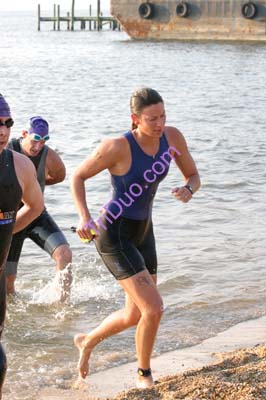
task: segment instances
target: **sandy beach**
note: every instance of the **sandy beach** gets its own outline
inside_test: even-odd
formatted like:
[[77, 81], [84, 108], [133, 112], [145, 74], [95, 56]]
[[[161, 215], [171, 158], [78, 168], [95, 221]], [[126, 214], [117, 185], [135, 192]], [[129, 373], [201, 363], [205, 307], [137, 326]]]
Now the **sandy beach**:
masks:
[[199, 400], [258, 400], [266, 398], [266, 316], [238, 324], [212, 338], [206, 340], [195, 346], [167, 353], [152, 359], [153, 372], [156, 383], [151, 389], [139, 390], [134, 388], [134, 379], [136, 375], [136, 363], [131, 363], [90, 375], [85, 381], [76, 380], [70, 390], [47, 388], [38, 393], [38, 400], [60, 400], [64, 399], [81, 400], [167, 400], [176, 399]]
[[121, 393], [109, 400], [170, 400], [175, 399], [200, 400], [257, 400], [266, 398], [266, 346], [259, 346], [251, 348], [239, 350], [231, 353], [217, 354], [222, 361], [196, 370], [190, 370], [182, 374], [174, 375], [165, 377], [159, 380], [157, 384], [151, 389], [147, 390], [139, 390], [133, 389], [127, 392]]

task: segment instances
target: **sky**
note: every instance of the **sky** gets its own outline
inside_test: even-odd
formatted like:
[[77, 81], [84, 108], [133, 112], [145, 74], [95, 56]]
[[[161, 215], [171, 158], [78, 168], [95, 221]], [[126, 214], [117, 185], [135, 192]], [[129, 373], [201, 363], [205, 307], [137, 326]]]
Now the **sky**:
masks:
[[[72, 0], [7, 0], [9, 1], [4, 0], [0, 0], [0, 11], [29, 10], [37, 10], [37, 5], [40, 4], [42, 9], [48, 10], [50, 9], [52, 10], [54, 4], [59, 4], [61, 9], [70, 11], [72, 2]], [[89, 5], [91, 4], [93, 9], [96, 9], [97, 4], [97, 0], [75, 0], [75, 9], [89, 9]], [[110, 0], [101, 0], [101, 9], [109, 9], [110, 5]]]

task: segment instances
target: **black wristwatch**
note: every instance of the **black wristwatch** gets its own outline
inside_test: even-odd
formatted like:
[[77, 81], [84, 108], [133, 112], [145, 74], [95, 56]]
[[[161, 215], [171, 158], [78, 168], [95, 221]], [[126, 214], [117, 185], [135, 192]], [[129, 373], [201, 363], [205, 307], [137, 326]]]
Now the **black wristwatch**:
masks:
[[192, 196], [193, 194], [193, 189], [191, 185], [185, 185], [184, 187], [188, 189], [190, 192]]

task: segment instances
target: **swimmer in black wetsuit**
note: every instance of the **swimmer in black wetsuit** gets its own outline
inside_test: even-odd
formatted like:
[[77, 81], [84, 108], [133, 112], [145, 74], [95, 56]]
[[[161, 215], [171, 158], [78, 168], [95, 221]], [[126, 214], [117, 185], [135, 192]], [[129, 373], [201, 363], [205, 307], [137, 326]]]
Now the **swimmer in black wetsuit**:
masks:
[[[188, 150], [185, 139], [179, 130], [173, 127], [165, 126], [166, 117], [163, 100], [157, 91], [149, 88], [143, 88], [136, 91], [131, 98], [131, 109], [132, 129], [123, 136], [104, 140], [93, 154], [80, 165], [72, 177], [71, 187], [76, 207], [81, 218], [76, 230], [81, 239], [92, 239], [94, 230], [96, 247], [106, 266], [119, 282], [126, 294], [125, 307], [109, 316], [95, 329], [88, 334], [77, 334], [74, 340], [80, 352], [79, 367], [80, 376], [85, 378], [88, 373], [88, 364], [91, 351], [103, 339], [136, 325], [136, 346], [138, 365], [137, 387], [144, 388], [151, 386], [153, 381], [150, 365], [150, 360], [157, 331], [163, 311], [163, 303], [157, 288], [157, 261], [151, 214], [153, 201], [159, 183], [167, 174], [171, 159], [173, 159], [183, 175], [185, 181], [184, 186], [172, 189], [172, 193], [178, 201], [185, 203], [191, 200], [193, 194], [200, 188], [200, 179], [194, 162]], [[97, 221], [93, 221], [87, 206], [84, 181], [106, 169], [110, 171], [113, 189], [113, 198], [104, 208], [104, 212]]]
[[[5, 148], [8, 142], [11, 127], [13, 124], [9, 107], [3, 96], [0, 93], [0, 339], [3, 328], [6, 308], [6, 301], [5, 278], [4, 267], [12, 237], [12, 233], [21, 230], [34, 219], [43, 211], [44, 207], [43, 197], [37, 180], [35, 171], [30, 161], [25, 157]], [[0, 398], [6, 370], [6, 357], [0, 342]], [[22, 199], [23, 207], [18, 210]]]
[[[6, 264], [6, 275], [7, 293], [11, 294], [15, 293], [15, 287], [14, 285], [17, 273], [17, 267], [25, 238], [29, 238], [50, 255], [56, 261], [56, 271], [63, 271], [58, 276], [59, 301], [64, 301], [69, 297], [72, 278], [71, 267], [72, 253], [64, 235], [46, 209], [45, 209], [42, 214], [22, 231], [13, 236]], [[28, 129], [22, 132], [22, 137], [18, 139], [13, 138], [9, 143], [8, 147], [27, 156], [35, 166], [37, 174], [37, 178], [43, 192], [46, 185], [53, 185], [62, 181], [65, 179], [65, 166], [59, 155], [46, 144], [49, 139], [49, 126], [46, 120], [39, 116], [35, 116], [30, 119], [30, 125]]]

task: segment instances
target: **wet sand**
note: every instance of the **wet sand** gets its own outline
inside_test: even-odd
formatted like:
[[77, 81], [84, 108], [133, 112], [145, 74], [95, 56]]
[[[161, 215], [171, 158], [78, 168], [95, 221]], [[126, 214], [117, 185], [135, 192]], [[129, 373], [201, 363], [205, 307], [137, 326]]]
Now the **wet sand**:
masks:
[[134, 389], [137, 363], [131, 363], [90, 375], [85, 381], [78, 381], [73, 383], [73, 388], [68, 390], [47, 388], [39, 392], [37, 400], [61, 400], [65, 399], [80, 400], [97, 400], [101, 399], [116, 400], [167, 400], [176, 399], [199, 400], [255, 400], [266, 399], [266, 339], [266, 316], [238, 324], [212, 338], [206, 340], [200, 344], [189, 348], [182, 349], [167, 353], [152, 359], [153, 374], [157, 383], [150, 389], [142, 390]]

